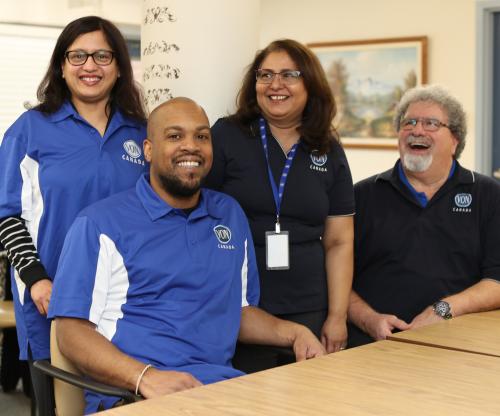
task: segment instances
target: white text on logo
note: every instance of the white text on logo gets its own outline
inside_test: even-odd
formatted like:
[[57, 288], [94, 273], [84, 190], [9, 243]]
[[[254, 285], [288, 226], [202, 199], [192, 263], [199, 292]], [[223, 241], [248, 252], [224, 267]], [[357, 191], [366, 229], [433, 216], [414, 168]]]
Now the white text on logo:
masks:
[[326, 164], [327, 160], [327, 155], [317, 155], [311, 152], [310, 157], [310, 158], [313, 163], [314, 164], [310, 164], [310, 169], [313, 170], [323, 172], [327, 172], [327, 168], [323, 166]]
[[467, 213], [471, 212], [471, 208], [469, 208], [472, 202], [472, 195], [469, 193], [460, 193], [455, 195], [454, 200], [456, 206], [451, 210], [454, 212], [465, 212]]
[[122, 159], [134, 164], [138, 164], [143, 166], [145, 165], [144, 160], [140, 159], [142, 153], [141, 149], [134, 140], [128, 140], [123, 143], [123, 147], [126, 153], [122, 155]]
[[231, 231], [228, 227], [219, 224], [213, 228], [214, 233], [218, 240], [219, 241], [218, 248], [224, 249], [233, 250], [235, 249], [234, 245], [228, 243], [231, 241], [232, 234], [231, 236]]

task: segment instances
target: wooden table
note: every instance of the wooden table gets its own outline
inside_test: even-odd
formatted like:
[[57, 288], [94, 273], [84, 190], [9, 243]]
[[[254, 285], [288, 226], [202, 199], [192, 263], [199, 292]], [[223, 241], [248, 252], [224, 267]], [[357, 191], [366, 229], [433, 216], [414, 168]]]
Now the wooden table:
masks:
[[478, 313], [465, 315], [435, 324], [394, 334], [389, 339], [396, 341], [401, 341], [430, 346], [469, 352], [500, 357], [500, 310]]
[[16, 327], [14, 310], [13, 301], [0, 301], [0, 328]]
[[173, 415], [208, 416], [231, 415], [245, 416], [264, 415], [280, 416], [339, 415], [427, 416], [432, 415], [500, 415], [500, 402], [498, 390], [500, 383], [500, 360], [492, 357], [392, 341], [382, 341], [376, 343], [307, 361], [286, 366], [129, 405], [104, 412], [103, 416], [136, 416]]

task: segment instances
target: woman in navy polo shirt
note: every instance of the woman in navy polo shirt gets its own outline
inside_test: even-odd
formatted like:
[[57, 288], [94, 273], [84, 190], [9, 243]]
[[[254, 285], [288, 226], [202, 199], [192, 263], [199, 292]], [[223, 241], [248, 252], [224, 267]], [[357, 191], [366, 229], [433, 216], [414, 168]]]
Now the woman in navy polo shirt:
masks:
[[[146, 116], [139, 91], [135, 85], [129, 56], [124, 38], [113, 23], [98, 17], [90, 16], [75, 20], [66, 26], [57, 40], [47, 71], [37, 91], [39, 104], [19, 117], [5, 134], [0, 149], [0, 240], [7, 250], [9, 259], [13, 267], [13, 291], [21, 359], [30, 361], [49, 358], [49, 323], [46, 316], [58, 260], [66, 232], [80, 210], [93, 202], [133, 186], [145, 168], [142, 153], [142, 142], [146, 136], [145, 127]], [[34, 369], [31, 369], [36, 398], [48, 397], [47, 386]]]
[[[296, 41], [284, 39], [273, 42], [257, 54], [245, 75], [237, 101], [237, 112], [231, 116], [217, 121], [213, 128], [214, 163], [206, 185], [231, 195], [237, 199], [247, 214], [252, 230], [260, 274], [261, 292], [260, 307], [279, 317], [305, 324], [320, 338], [329, 353], [345, 348], [347, 336], [346, 321], [348, 301], [352, 281], [354, 197], [350, 169], [332, 122], [336, 112], [334, 99], [320, 63], [310, 50]], [[287, 362], [278, 352], [264, 347], [239, 345], [232, 364], [247, 372], [256, 371]]]

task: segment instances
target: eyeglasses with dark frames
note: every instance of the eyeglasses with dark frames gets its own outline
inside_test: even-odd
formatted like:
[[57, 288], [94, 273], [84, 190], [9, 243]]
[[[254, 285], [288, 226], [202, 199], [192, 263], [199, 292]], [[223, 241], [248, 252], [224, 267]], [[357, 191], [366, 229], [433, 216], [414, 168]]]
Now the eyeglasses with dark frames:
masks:
[[111, 64], [113, 60], [114, 56], [114, 52], [107, 50], [98, 50], [92, 53], [88, 53], [84, 51], [80, 50], [73, 50], [65, 52], [65, 57], [71, 65], [77, 66], [81, 66], [85, 64], [90, 56], [91, 56], [95, 64], [102, 66], [106, 66]]
[[450, 126], [436, 119], [432, 118], [427, 118], [403, 118], [400, 123], [402, 130], [408, 131], [412, 130], [416, 127], [419, 122], [421, 123], [422, 127], [425, 131], [434, 132], [438, 130], [442, 127], [450, 128]]
[[290, 85], [297, 83], [302, 75], [300, 70], [284, 70], [280, 72], [274, 72], [270, 70], [264, 69], [258, 69], [255, 71], [256, 75], [256, 79], [257, 83], [268, 84], [272, 83], [277, 75], [283, 84]]

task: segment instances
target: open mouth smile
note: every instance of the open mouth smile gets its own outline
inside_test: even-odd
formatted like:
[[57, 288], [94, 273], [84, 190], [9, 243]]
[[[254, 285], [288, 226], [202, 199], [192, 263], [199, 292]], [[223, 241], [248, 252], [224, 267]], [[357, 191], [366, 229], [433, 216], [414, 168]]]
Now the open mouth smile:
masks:
[[202, 164], [200, 162], [192, 161], [182, 161], [177, 163], [177, 166], [191, 168], [198, 167]]
[[271, 95], [267, 97], [272, 101], [283, 101], [289, 98], [289, 96], [285, 95]]
[[411, 150], [421, 151], [426, 150], [430, 148], [432, 143], [431, 143], [429, 139], [422, 137], [414, 137], [410, 136], [407, 140], [407, 144]]
[[94, 75], [90, 76], [91, 75], [87, 75], [83, 76], [80, 76], [79, 79], [81, 81], [87, 85], [93, 85], [99, 82], [102, 78], [102, 77]]

